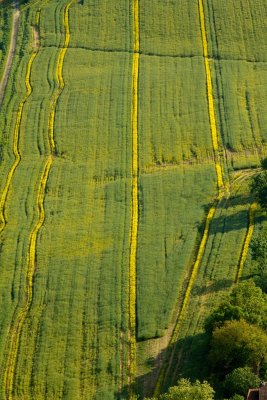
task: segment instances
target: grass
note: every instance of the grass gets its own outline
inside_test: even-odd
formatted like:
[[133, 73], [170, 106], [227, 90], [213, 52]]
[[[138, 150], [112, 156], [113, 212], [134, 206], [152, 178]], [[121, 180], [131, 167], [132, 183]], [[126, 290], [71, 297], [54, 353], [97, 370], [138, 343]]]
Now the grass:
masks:
[[171, 364], [162, 386], [162, 390], [166, 390], [169, 386], [175, 384], [176, 380], [181, 376], [204, 379], [206, 378], [206, 365], [203, 360], [205, 360], [207, 348], [205, 344], [205, 336], [203, 333], [203, 325], [205, 318], [210, 312], [217, 305], [223, 300], [236, 280], [237, 272], [238, 271], [244, 242], [246, 237], [248, 220], [248, 206], [252, 199], [248, 196], [247, 187], [246, 181], [242, 188], [236, 191], [232, 188], [233, 192], [231, 198], [222, 200], [217, 207], [213, 220], [210, 226], [209, 236], [204, 254], [190, 298], [187, 312], [184, 317], [179, 328], [179, 335], [169, 351], [173, 352]]
[[12, 8], [7, 8], [0, 4], [0, 78], [1, 78], [4, 70], [6, 58], [8, 53], [12, 23]]
[[[131, 57], [123, 54], [119, 60], [116, 54], [103, 53], [95, 55], [82, 50], [71, 49], [66, 55], [64, 70], [65, 88], [56, 107], [55, 136], [57, 155], [52, 166], [44, 197], [45, 225], [39, 232], [37, 243], [37, 266], [34, 278], [34, 288], [32, 304], [22, 330], [14, 381], [14, 398], [27, 397], [30, 392], [33, 397], [59, 397], [66, 393], [70, 399], [75, 394], [81, 397], [113, 398], [118, 390], [127, 384], [128, 332], [128, 275], [130, 224], [128, 213], [130, 206], [130, 166], [127, 161], [130, 156], [131, 148], [127, 149], [130, 132], [130, 86]], [[2, 254], [4, 260], [17, 247], [13, 241], [8, 248], [8, 239], [12, 233], [15, 241], [17, 228], [10, 216], [21, 214], [19, 204], [25, 204], [27, 214], [24, 222], [19, 222], [19, 226], [24, 226], [22, 236], [25, 244], [22, 259], [26, 260], [28, 236], [38, 216], [33, 202], [36, 197], [44, 158], [49, 150], [48, 136], [49, 102], [52, 97], [54, 75], [56, 70], [58, 52], [52, 48], [42, 48], [33, 66], [32, 77], [33, 93], [25, 108], [21, 135], [22, 161], [14, 178], [7, 209], [8, 226], [5, 231], [5, 250]], [[23, 193], [19, 188], [19, 181], [30, 165], [36, 165], [36, 172], [23, 182]], [[21, 292], [18, 300], [22, 300], [25, 266], [18, 263], [24, 274], [15, 289]], [[118, 93], [125, 93], [121, 103], [110, 102], [110, 98]], [[104, 114], [98, 102], [111, 105], [110, 114]], [[42, 69], [55, 71], [46, 79], [46, 74], [39, 74]], [[29, 117], [34, 110], [38, 111], [39, 119]], [[101, 159], [95, 156], [99, 150], [99, 143], [102, 143]], [[76, 113], [71, 112], [73, 103], [77, 109]], [[65, 374], [65, 368], [72, 372], [71, 376]], [[84, 91], [85, 81], [90, 94]], [[126, 149], [125, 153], [120, 152], [123, 145]], [[23, 350], [27, 342], [27, 355]], [[52, 321], [59, 317], [58, 324]], [[118, 135], [114, 141], [114, 130]], [[51, 355], [51, 349], [58, 349]], [[43, 279], [48, 285], [42, 286]], [[57, 290], [59, 294], [52, 300]], [[126, 79], [119, 79], [124, 74]], [[74, 318], [70, 323], [71, 314]], [[88, 111], [90, 116], [88, 125]]]
[[[146, 0], [139, 3], [130, 1], [86, 0], [73, 4], [69, 10], [69, 39], [66, 27], [66, 0], [31, 3], [22, 9], [17, 48], [0, 117], [2, 152], [0, 192], [3, 197], [7, 177], [17, 158], [13, 143], [22, 156], [12, 175], [5, 201], [5, 225], [1, 237], [1, 254], [0, 309], [0, 354], [1, 372], [8, 366], [7, 390], [4, 394], [4, 373], [0, 374], [1, 381], [0, 398], [27, 399], [128, 399], [136, 367], [138, 393], [151, 393], [158, 373], [166, 355], [165, 350], [176, 322], [177, 310], [184, 304], [187, 310], [179, 327], [179, 334], [172, 343], [173, 361], [163, 388], [174, 382], [181, 372], [195, 378], [199, 369], [204, 318], [227, 293], [236, 276], [247, 231], [249, 205], [252, 200], [242, 178], [240, 189], [233, 185], [230, 198], [225, 197], [217, 206], [207, 234], [204, 228], [207, 215], [229, 171], [259, 165], [259, 161], [266, 153], [266, 117], [263, 109], [266, 99], [266, 45], [262, 38], [264, 11], [261, 2], [248, 0], [244, 11], [240, 0], [227, 7], [218, 0], [203, 2], [205, 22], [199, 16], [199, 2]], [[204, 232], [206, 243], [198, 273], [189, 281]], [[38, 40], [39, 50], [34, 59], [36, 42], [33, 36], [36, 13], [41, 6]], [[24, 105], [16, 128], [16, 116], [20, 114], [22, 101]], [[225, 22], [226, 14], [229, 18], [229, 30]]]

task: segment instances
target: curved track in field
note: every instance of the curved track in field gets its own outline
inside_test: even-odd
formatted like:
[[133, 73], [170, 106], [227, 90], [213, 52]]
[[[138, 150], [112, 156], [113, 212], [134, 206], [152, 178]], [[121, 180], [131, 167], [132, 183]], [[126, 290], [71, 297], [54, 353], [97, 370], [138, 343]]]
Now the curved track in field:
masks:
[[64, 88], [63, 69], [64, 60], [69, 44], [70, 39], [69, 20], [69, 9], [75, 0], [71, 0], [66, 6], [64, 10], [64, 18], [63, 22], [65, 30], [65, 37], [64, 46], [61, 48], [57, 62], [57, 68], [56, 73], [58, 86], [52, 98], [50, 106], [50, 112], [48, 126], [48, 133], [50, 149], [50, 153], [46, 161], [39, 185], [37, 199], [38, 215], [38, 219], [30, 234], [30, 240], [27, 258], [26, 281], [26, 294], [25, 303], [18, 312], [12, 324], [10, 331], [10, 345], [7, 360], [4, 379], [5, 391], [5, 396], [6, 400], [13, 400], [13, 385], [20, 338], [23, 326], [29, 310], [31, 306], [33, 297], [33, 279], [35, 271], [36, 253], [36, 249], [38, 234], [45, 221], [45, 215], [44, 202], [46, 187], [53, 161], [53, 156], [55, 152], [54, 130], [55, 110], [58, 99]]
[[12, 28], [11, 33], [10, 44], [7, 58], [4, 71], [0, 83], [0, 108], [1, 106], [4, 98], [6, 86], [7, 86], [8, 78], [10, 74], [12, 64], [15, 53], [17, 41], [20, 12], [18, 8], [17, 7], [17, 2], [13, 2], [14, 11], [13, 13]]
[[[138, 211], [139, 207], [138, 202], [138, 91], [139, 69], [139, 61], [140, 57], [139, 50], [139, 0], [133, 0], [133, 11], [134, 45], [134, 49], [132, 69], [132, 106], [131, 113], [132, 147], [132, 182], [131, 187], [132, 191], [131, 198], [131, 217], [130, 240], [130, 255], [129, 278], [129, 317], [130, 339], [129, 372], [129, 380], [130, 392], [136, 373], [136, 274], [136, 259], [137, 247], [138, 225]], [[133, 399], [133, 395], [131, 392], [129, 397]]]
[[[31, 56], [27, 66], [25, 79], [26, 93], [24, 97], [19, 104], [15, 125], [13, 140], [13, 153], [15, 159], [9, 171], [3, 191], [0, 200], [0, 233], [4, 230], [6, 225], [5, 208], [6, 202], [12, 179], [17, 168], [21, 160], [21, 155], [19, 147], [20, 128], [25, 104], [32, 92], [32, 88], [30, 80], [32, 70], [32, 66], [35, 59], [39, 51], [39, 47], [37, 47]], [[39, 26], [39, 11], [36, 17], [36, 26]], [[1, 104], [1, 86], [0, 88], [0, 106]], [[9, 71], [11, 67], [12, 59], [11, 59]], [[17, 22], [18, 25], [18, 19]]]
[[170, 372], [176, 350], [175, 342], [177, 342], [181, 326], [184, 321], [186, 314], [191, 294], [197, 275], [204, 253], [208, 239], [210, 226], [215, 214], [217, 206], [224, 196], [226, 191], [226, 187], [223, 173], [222, 160], [219, 153], [219, 134], [217, 128], [213, 92], [213, 88], [211, 70], [208, 55], [208, 47], [203, 0], [198, 0], [199, 14], [204, 62], [205, 64], [206, 83], [208, 108], [212, 143], [217, 181], [217, 188], [218, 192], [215, 200], [208, 213], [206, 218], [204, 232], [199, 247], [195, 263], [194, 263], [186, 290], [180, 310], [167, 350], [168, 355], [168, 359], [161, 369], [155, 388], [154, 395], [159, 396], [166, 379]]

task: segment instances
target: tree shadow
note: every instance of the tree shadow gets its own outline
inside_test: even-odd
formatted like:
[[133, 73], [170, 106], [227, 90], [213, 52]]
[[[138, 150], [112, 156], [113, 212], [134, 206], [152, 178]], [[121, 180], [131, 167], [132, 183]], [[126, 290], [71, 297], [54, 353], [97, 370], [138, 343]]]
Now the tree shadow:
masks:
[[[130, 391], [137, 394], [139, 400], [148, 397], [152, 397], [153, 396], [156, 384], [162, 372], [166, 372], [167, 368], [169, 373], [166, 376], [162, 385], [162, 392], [166, 392], [170, 386], [173, 386], [181, 378], [189, 378], [193, 381], [197, 379], [202, 381], [208, 378], [209, 370], [207, 359], [207, 355], [209, 347], [209, 336], [203, 332], [195, 335], [180, 339], [177, 342], [161, 351], [159, 355], [155, 358], [147, 358], [146, 363], [146, 367], [150, 369], [150, 371], [137, 377], [131, 388], [129, 386], [125, 386], [120, 393], [117, 393], [117, 399], [126, 400], [129, 396]], [[172, 357], [172, 363], [168, 370], [168, 362]]]
[[207, 294], [216, 293], [220, 291], [224, 290], [231, 287], [233, 284], [233, 279], [229, 279], [225, 278], [225, 279], [218, 280], [211, 283], [207, 283], [207, 285], [195, 285], [192, 291], [192, 293], [195, 297], [196, 296]]
[[[227, 215], [220, 215], [213, 218], [209, 227], [209, 235], [214, 235], [218, 233], [225, 233], [233, 231], [237, 231], [241, 229], [247, 228], [248, 224], [248, 210], [240, 210], [240, 211]], [[206, 223], [206, 218], [201, 224], [197, 226], [199, 236], [202, 237], [205, 229]]]
[[217, 209], [218, 208], [225, 208], [229, 207], [242, 206], [246, 205], [248, 206], [252, 203], [253, 199], [252, 195], [250, 194], [238, 194], [231, 196], [227, 199], [225, 199], [218, 203]]

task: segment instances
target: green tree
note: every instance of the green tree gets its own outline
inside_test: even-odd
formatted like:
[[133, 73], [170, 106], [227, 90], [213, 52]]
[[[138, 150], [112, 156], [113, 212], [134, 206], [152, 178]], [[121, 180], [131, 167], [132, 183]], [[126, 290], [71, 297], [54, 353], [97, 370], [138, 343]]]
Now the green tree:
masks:
[[250, 323], [258, 325], [263, 327], [267, 327], [267, 298], [266, 294], [262, 292], [261, 288], [257, 287], [253, 280], [248, 280], [237, 285], [232, 291], [230, 295], [230, 303], [234, 306], [242, 308], [243, 319]]
[[223, 303], [210, 314], [207, 318], [204, 325], [206, 332], [210, 334], [214, 331], [214, 329], [223, 325], [225, 321], [245, 319], [247, 322], [267, 328], [267, 295], [263, 293], [260, 287], [257, 287], [253, 280], [248, 280], [237, 285], [232, 291], [227, 301]]
[[216, 309], [206, 318], [204, 326], [206, 333], [211, 334], [214, 330], [214, 329], [222, 326], [223, 325], [225, 321], [234, 320], [240, 320], [240, 319], [244, 318], [242, 308], [238, 306], [232, 305], [229, 301], [227, 302], [221, 303], [217, 309]]
[[256, 285], [261, 288], [264, 293], [267, 293], [267, 272], [265, 273], [264, 273], [260, 275], [255, 276], [254, 279]]
[[258, 174], [254, 177], [250, 186], [250, 190], [253, 195], [255, 195], [256, 198], [259, 203], [263, 209], [267, 209], [267, 171], [263, 170], [265, 171]]
[[177, 384], [177, 385], [170, 388], [169, 389], [168, 393], [163, 394], [156, 398], [146, 399], [147, 400], [214, 400], [214, 392], [213, 388], [209, 384], [209, 383], [205, 381], [201, 384], [198, 380], [192, 384], [189, 379], [180, 379]]
[[229, 400], [244, 400], [244, 397], [242, 395], [236, 394], [232, 396]]
[[267, 170], [267, 158], [266, 158], [261, 161], [261, 165], [262, 169]]
[[257, 266], [257, 268], [255, 272], [261, 275], [267, 272], [267, 230], [265, 229], [260, 229], [260, 230], [256, 236], [252, 239], [250, 246], [252, 255], [252, 259], [256, 262]]
[[235, 395], [233, 394], [246, 395], [249, 388], [254, 388], [259, 387], [260, 383], [259, 377], [254, 373], [252, 371], [249, 367], [239, 368], [235, 369], [230, 373], [226, 376], [224, 384], [225, 390], [228, 395]]
[[247, 366], [251, 367], [255, 373], [258, 373], [261, 366], [267, 359], [267, 335], [262, 329], [243, 320], [238, 321], [228, 321], [221, 327], [214, 330], [211, 341], [211, 348], [209, 354], [209, 361], [214, 372], [222, 376], [229, 372], [235, 368]]

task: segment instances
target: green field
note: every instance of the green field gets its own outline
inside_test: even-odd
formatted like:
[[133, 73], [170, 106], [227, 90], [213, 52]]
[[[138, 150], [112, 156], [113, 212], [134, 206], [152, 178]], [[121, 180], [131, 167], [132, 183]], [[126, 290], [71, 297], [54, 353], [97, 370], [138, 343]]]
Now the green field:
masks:
[[[207, 91], [207, 79], [203, 53], [198, 1], [123, 0], [33, 1], [21, 3], [17, 45], [0, 114], [0, 188], [2, 220], [0, 234], [0, 383], [0, 400], [115, 399], [133, 399], [134, 391], [141, 396], [153, 393], [159, 375], [173, 347], [168, 344], [184, 300], [186, 290], [203, 237], [207, 214], [218, 193]], [[264, 33], [267, 9], [261, 0], [205, 0], [204, 7], [219, 147], [218, 151], [226, 184], [233, 182], [229, 192], [227, 187], [210, 224], [207, 241], [174, 350], [173, 364], [166, 373], [161, 390], [167, 389], [180, 375], [198, 377], [201, 338], [204, 318], [221, 300], [235, 281], [248, 223], [248, 209], [253, 199], [249, 194], [249, 182], [267, 151], [267, 119], [265, 109], [267, 94], [267, 54]], [[0, 2], [0, 79], [8, 48], [13, 7]], [[137, 227], [136, 280], [130, 279], [131, 236], [135, 222]], [[133, 221], [134, 155], [138, 157], [138, 220]], [[139, 25], [138, 84], [135, 88], [133, 62]], [[138, 149], [134, 143], [134, 94], [137, 99]], [[137, 330], [133, 335], [130, 328], [133, 316]], [[133, 305], [130, 293], [134, 287], [137, 293]], [[30, 245], [37, 231], [34, 252]], [[47, 163], [51, 163], [45, 180]], [[248, 262], [243, 273], [248, 274]]]

